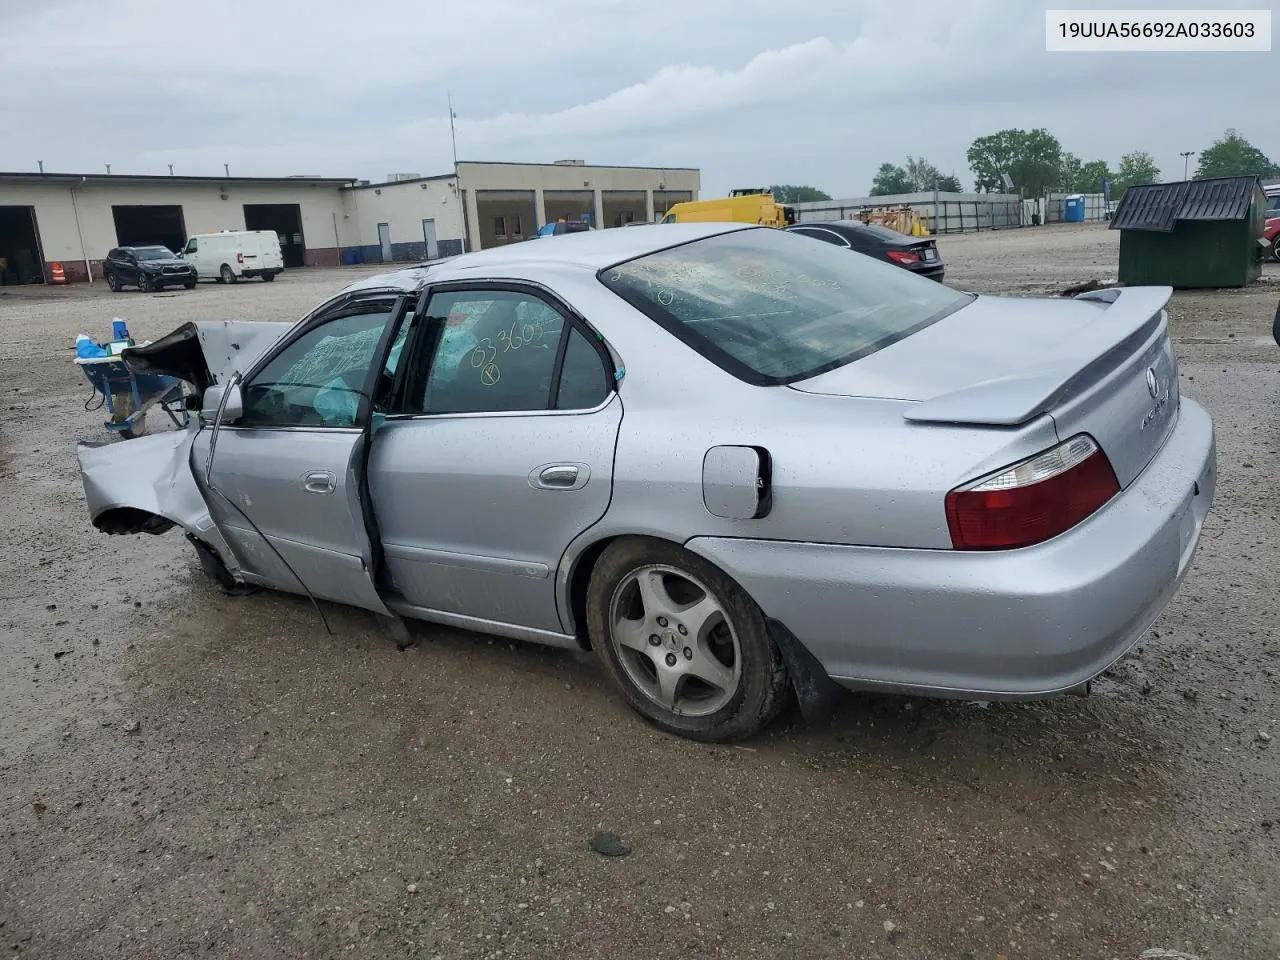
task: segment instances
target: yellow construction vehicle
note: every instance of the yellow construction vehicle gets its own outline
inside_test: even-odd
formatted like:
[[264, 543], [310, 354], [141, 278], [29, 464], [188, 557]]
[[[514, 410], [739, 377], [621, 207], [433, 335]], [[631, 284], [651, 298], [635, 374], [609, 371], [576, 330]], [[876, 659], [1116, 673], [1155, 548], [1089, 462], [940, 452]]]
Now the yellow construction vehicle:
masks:
[[678, 203], [671, 207], [660, 223], [710, 222], [734, 222], [764, 225], [782, 228], [796, 222], [795, 211], [789, 206], [777, 203], [768, 189], [734, 189], [729, 197]]

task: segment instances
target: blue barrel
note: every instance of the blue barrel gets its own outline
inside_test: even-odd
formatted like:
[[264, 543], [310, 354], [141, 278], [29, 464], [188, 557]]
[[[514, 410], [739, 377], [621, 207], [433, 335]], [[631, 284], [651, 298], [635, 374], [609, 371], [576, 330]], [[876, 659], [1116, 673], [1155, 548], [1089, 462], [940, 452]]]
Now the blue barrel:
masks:
[[360, 263], [360, 255], [358, 250], [348, 248], [342, 252], [342, 264], [349, 266], [353, 266]]
[[1068, 196], [1064, 198], [1064, 210], [1063, 219], [1067, 222], [1083, 222], [1085, 218], [1085, 199], [1083, 195], [1076, 194]]

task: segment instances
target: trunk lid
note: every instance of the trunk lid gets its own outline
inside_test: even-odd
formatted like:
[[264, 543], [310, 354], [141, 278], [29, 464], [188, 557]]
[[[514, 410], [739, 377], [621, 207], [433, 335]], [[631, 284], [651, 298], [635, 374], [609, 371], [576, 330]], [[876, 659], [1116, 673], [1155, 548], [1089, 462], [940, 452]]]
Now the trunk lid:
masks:
[[1167, 335], [1165, 307], [1173, 291], [1169, 287], [1098, 291], [1070, 300], [1053, 300], [983, 297], [902, 341], [847, 365], [792, 385], [793, 389], [811, 393], [912, 401], [904, 416], [911, 422], [1001, 427], [1014, 427], [1046, 414], [1052, 416], [1061, 439], [1086, 431], [1097, 441], [1111, 461], [1121, 485], [1126, 487], [1153, 457], [1174, 425], [1179, 399], [1176, 357]]
[[136, 374], [154, 374], [175, 377], [192, 384], [202, 396], [209, 386], [222, 381], [234, 371], [246, 372], [251, 363], [292, 328], [290, 323], [263, 321], [199, 321], [185, 323], [169, 334], [146, 345], [127, 348], [121, 352], [121, 360]]

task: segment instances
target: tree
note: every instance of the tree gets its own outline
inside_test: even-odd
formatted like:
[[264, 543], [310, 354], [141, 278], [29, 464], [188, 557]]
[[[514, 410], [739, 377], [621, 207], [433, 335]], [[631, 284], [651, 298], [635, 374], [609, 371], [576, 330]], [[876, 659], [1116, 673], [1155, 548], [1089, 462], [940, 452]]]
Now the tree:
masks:
[[1202, 152], [1195, 173], [1195, 179], [1236, 176], [1251, 176], [1268, 177], [1280, 175], [1280, 167], [1242, 137], [1233, 129], [1228, 129], [1223, 136]]
[[1068, 152], [1062, 154], [1056, 186], [1066, 192], [1077, 192], [1076, 184], [1080, 178], [1083, 165], [1079, 157], [1072, 153]]
[[881, 165], [873, 181], [870, 196], [881, 196], [934, 191], [936, 184], [939, 191], [963, 192], [959, 180], [953, 175], [942, 175], [936, 166], [923, 159], [909, 156], [904, 166], [885, 163]]
[[1153, 158], [1149, 153], [1139, 151], [1123, 155], [1115, 178], [1115, 188], [1112, 199], [1118, 199], [1128, 187], [1158, 182], [1160, 175], [1160, 171]]
[[776, 185], [769, 188], [775, 200], [779, 203], [787, 204], [828, 200], [832, 199], [828, 194], [816, 188], [809, 186], [785, 185]]
[[913, 187], [907, 172], [904, 168], [890, 163], [882, 163], [879, 168], [874, 178], [870, 192], [870, 196], [887, 196], [913, 192]]
[[1113, 177], [1106, 161], [1096, 160], [1084, 164], [1078, 172], [1071, 188], [1074, 192], [1085, 193], [1103, 193], [1102, 182], [1104, 178]]
[[1001, 192], [1006, 190], [1002, 176], [1006, 173], [1012, 178], [1015, 190], [1026, 196], [1040, 196], [1052, 188], [1059, 177], [1063, 160], [1060, 142], [1045, 130], [1038, 128], [1030, 131], [1007, 129], [974, 140], [967, 152], [967, 159], [975, 175], [978, 191]]

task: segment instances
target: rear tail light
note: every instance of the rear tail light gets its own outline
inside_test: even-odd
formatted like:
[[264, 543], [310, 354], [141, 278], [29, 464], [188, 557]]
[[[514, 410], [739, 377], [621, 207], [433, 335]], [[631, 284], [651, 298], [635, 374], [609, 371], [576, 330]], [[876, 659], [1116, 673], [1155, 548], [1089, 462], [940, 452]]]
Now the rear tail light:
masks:
[[240, 265], [244, 263], [244, 254], [241, 252], [237, 252], [237, 261]]
[[905, 266], [909, 266], [921, 262], [921, 258], [917, 255], [909, 251], [897, 250], [889, 250], [886, 254], [890, 259], [899, 264]]
[[1121, 490], [1109, 460], [1091, 437], [1082, 434], [974, 485], [950, 491], [946, 499], [946, 512], [953, 545], [956, 550], [988, 550], [1024, 547], [1050, 539], [1085, 520]]

